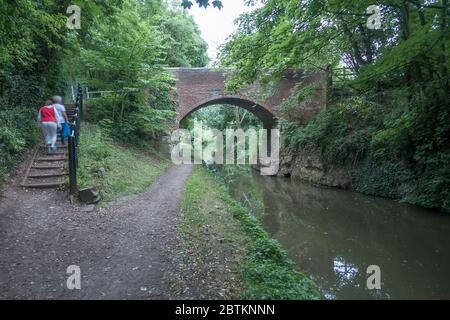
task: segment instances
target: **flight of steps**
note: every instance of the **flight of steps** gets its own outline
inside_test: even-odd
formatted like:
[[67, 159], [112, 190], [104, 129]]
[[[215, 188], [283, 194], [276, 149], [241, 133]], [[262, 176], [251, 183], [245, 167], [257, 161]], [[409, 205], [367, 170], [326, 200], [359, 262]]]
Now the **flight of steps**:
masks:
[[40, 145], [35, 148], [32, 161], [29, 166], [21, 186], [31, 188], [51, 188], [58, 187], [63, 183], [63, 179], [67, 174], [67, 147], [57, 143], [58, 150], [54, 154], [47, 155], [46, 145]]
[[67, 116], [68, 114], [69, 121], [73, 122], [73, 117], [75, 110], [75, 105], [73, 104], [67, 104], [65, 105]]
[[[29, 188], [55, 188], [61, 186], [64, 181], [64, 177], [68, 175], [68, 159], [67, 138], [66, 141], [66, 145], [61, 145], [60, 134], [58, 132], [57, 147], [57, 151], [50, 155], [47, 154], [46, 146], [42, 143], [33, 150], [32, 160], [29, 165], [22, 181], [22, 186]], [[73, 117], [75, 110], [74, 105], [66, 105], [66, 111], [70, 121], [73, 121]]]

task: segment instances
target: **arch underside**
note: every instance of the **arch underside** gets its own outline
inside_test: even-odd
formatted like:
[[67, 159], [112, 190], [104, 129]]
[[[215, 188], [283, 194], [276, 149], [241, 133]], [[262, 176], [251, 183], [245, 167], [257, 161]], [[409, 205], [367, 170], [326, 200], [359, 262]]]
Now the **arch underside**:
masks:
[[264, 128], [271, 128], [275, 126], [276, 122], [276, 116], [270, 111], [266, 108], [257, 103], [251, 101], [244, 98], [232, 97], [222, 97], [218, 98], [215, 98], [201, 103], [187, 112], [186, 114], [182, 115], [179, 121], [181, 121], [188, 116], [194, 112], [202, 108], [213, 105], [225, 104], [240, 107], [250, 112], [260, 119], [263, 124]]

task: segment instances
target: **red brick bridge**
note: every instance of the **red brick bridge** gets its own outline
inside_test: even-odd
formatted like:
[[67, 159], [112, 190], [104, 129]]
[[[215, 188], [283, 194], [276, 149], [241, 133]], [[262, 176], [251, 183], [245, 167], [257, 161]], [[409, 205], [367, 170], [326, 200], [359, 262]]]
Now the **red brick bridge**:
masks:
[[[310, 74], [304, 74], [300, 71], [292, 71], [286, 72], [281, 80], [275, 88], [268, 89], [258, 84], [254, 84], [236, 93], [225, 93], [224, 84], [227, 77], [231, 75], [230, 71], [207, 68], [168, 68], [176, 80], [175, 90], [177, 103], [177, 124], [187, 116], [198, 109], [211, 105], [220, 104], [239, 106], [255, 114], [262, 122], [265, 128], [271, 128], [276, 125], [276, 119], [283, 118], [296, 120], [301, 123], [307, 123], [314, 114], [326, 106], [326, 96], [327, 78], [325, 72], [318, 72]], [[312, 83], [317, 84], [315, 92], [307, 102], [299, 103], [298, 107], [291, 108], [288, 112], [280, 110], [279, 106], [289, 97], [294, 87], [301, 88]]]

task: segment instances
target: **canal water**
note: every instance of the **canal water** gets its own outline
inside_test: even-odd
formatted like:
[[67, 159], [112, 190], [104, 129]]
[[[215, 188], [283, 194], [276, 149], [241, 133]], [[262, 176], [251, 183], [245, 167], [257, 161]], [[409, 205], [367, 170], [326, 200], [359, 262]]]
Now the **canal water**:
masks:
[[[317, 187], [294, 179], [262, 176], [257, 171], [249, 170], [222, 173], [234, 198], [248, 207], [274, 239], [278, 240], [300, 269], [310, 276], [319, 286], [325, 299], [450, 299], [450, 215], [423, 209], [386, 199], [367, 196], [348, 191]], [[372, 265], [378, 265], [381, 271], [381, 289], [368, 290], [367, 285], [367, 268]]]

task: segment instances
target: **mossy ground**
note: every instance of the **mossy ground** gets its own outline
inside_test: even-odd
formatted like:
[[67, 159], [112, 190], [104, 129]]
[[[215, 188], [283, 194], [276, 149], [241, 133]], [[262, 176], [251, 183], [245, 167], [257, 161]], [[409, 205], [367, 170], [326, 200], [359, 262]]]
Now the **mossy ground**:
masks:
[[163, 157], [151, 147], [141, 147], [139, 148], [121, 144], [115, 141], [105, 134], [96, 126], [88, 123], [84, 123], [81, 130], [79, 154], [79, 160], [78, 183], [80, 188], [87, 187], [93, 187], [97, 189], [101, 192], [103, 200], [110, 201], [120, 197], [143, 192], [155, 181], [157, 177], [167, 169], [171, 164], [170, 160]]

